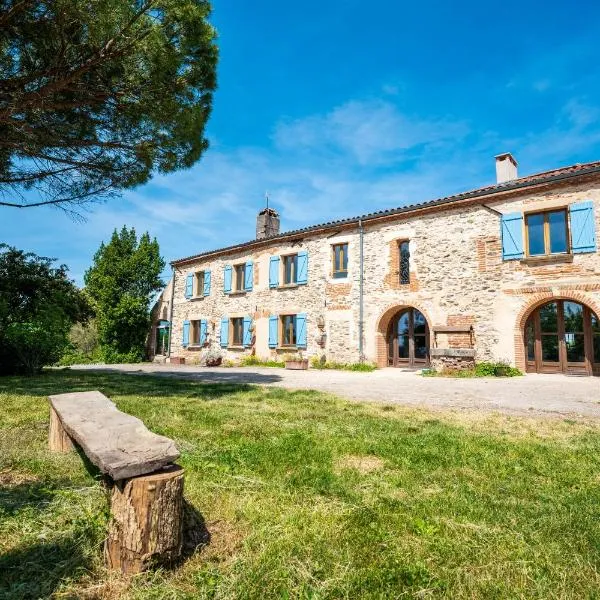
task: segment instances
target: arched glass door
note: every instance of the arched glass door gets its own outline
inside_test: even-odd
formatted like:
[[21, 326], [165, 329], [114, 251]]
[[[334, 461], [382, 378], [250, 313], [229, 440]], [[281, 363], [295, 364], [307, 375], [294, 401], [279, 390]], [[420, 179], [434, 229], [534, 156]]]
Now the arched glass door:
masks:
[[525, 328], [525, 347], [528, 372], [546, 373], [559, 372], [577, 374], [591, 374], [595, 371], [600, 371], [600, 323], [597, 317], [588, 307], [570, 300], [559, 300], [549, 302], [535, 310], [529, 318]]
[[391, 321], [388, 333], [388, 365], [393, 366], [422, 366], [429, 363], [429, 332], [427, 322], [423, 314], [415, 308], [408, 308], [400, 311]]

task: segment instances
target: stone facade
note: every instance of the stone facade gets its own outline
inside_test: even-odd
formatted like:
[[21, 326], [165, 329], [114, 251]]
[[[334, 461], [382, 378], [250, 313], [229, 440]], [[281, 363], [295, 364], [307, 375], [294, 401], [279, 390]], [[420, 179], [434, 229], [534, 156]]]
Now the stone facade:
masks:
[[[250, 317], [254, 325], [251, 347], [221, 349], [226, 359], [236, 361], [250, 352], [266, 359], [283, 355], [287, 350], [269, 348], [269, 315], [307, 313], [307, 344], [303, 354], [341, 362], [356, 362], [362, 358], [385, 367], [387, 363], [389, 323], [402, 307], [415, 307], [427, 318], [430, 348], [474, 349], [475, 361], [504, 360], [523, 369], [525, 365], [523, 334], [524, 322], [535, 307], [552, 298], [574, 298], [600, 315], [600, 257], [598, 252], [555, 256], [547, 259], [502, 260], [501, 214], [544, 210], [586, 200], [594, 202], [596, 231], [600, 231], [600, 175], [583, 176], [505, 191], [499, 189], [479, 198], [431, 206], [364, 221], [363, 256], [363, 298], [364, 314], [363, 357], [359, 352], [360, 236], [358, 223], [325, 226], [313, 231], [293, 233], [251, 243], [223, 251], [174, 262], [174, 296], [171, 356], [186, 358], [186, 362], [198, 362], [208, 346], [220, 346], [220, 322], [223, 317]], [[295, 253], [301, 250], [308, 251], [308, 283], [276, 288], [269, 288], [269, 256]], [[253, 291], [224, 294], [224, 266], [249, 261], [254, 263]], [[183, 320], [205, 319], [208, 323], [208, 336], [204, 348], [183, 347]], [[207, 269], [211, 271], [211, 288], [209, 296], [185, 299], [186, 274]], [[348, 275], [344, 280], [332, 277], [332, 244], [348, 243]], [[409, 240], [410, 256], [410, 284], [399, 283], [398, 242]], [[465, 359], [452, 357], [451, 364]]]

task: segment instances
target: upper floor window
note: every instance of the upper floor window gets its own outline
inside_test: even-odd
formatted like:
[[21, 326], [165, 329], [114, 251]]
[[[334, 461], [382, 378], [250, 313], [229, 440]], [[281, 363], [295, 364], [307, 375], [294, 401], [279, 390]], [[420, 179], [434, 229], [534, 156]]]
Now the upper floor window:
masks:
[[210, 295], [211, 279], [211, 273], [209, 269], [187, 274], [185, 285], [185, 297], [189, 299], [192, 298], [198, 298]]
[[347, 242], [342, 244], [336, 244], [332, 246], [333, 274], [332, 272], [334, 278], [343, 278], [347, 277], [348, 271], [348, 246]]
[[297, 283], [298, 275], [298, 254], [294, 254], [290, 255], [283, 256], [283, 279], [284, 285], [289, 284], [293, 284]]
[[563, 253], [569, 253], [569, 241], [567, 210], [563, 209], [544, 212], [532, 213], [526, 215], [526, 242], [527, 254], [530, 256], [538, 256]]
[[410, 260], [409, 241], [404, 241], [399, 242], [399, 278], [400, 284], [410, 284]]
[[194, 296], [199, 296], [203, 295], [204, 285], [204, 280], [205, 276], [204, 271], [200, 271], [195, 273], [194, 280]]
[[234, 291], [244, 291], [246, 268], [246, 264], [242, 263], [234, 266], [234, 275], [235, 273], [234, 282]]

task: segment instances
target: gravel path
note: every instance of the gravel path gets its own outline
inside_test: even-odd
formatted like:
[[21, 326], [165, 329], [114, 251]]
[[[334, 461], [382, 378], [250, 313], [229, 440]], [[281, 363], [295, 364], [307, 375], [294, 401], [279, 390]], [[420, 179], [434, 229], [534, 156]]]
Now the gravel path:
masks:
[[134, 374], [146, 373], [170, 377], [180, 377], [210, 383], [245, 383], [263, 385], [275, 385], [290, 389], [311, 389], [329, 392], [351, 399], [429, 407], [499, 411], [515, 414], [600, 417], [600, 378], [584, 377], [568, 377], [561, 375], [527, 375], [523, 377], [503, 379], [469, 379], [425, 378], [416, 372], [393, 369], [384, 369], [369, 373], [359, 373], [339, 371], [296, 371], [274, 368], [207, 368], [184, 365], [144, 364], [140, 365], [74, 366], [73, 369], [104, 371], [115, 371]]

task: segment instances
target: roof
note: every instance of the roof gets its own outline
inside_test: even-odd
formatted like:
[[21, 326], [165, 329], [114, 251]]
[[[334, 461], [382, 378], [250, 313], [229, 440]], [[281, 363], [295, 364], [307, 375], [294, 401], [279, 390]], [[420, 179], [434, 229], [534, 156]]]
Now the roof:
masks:
[[226, 253], [250, 247], [270, 244], [271, 242], [319, 230], [327, 230], [356, 223], [365, 222], [399, 214], [403, 214], [465, 200], [488, 197], [501, 192], [511, 191], [564, 180], [600, 172], [600, 161], [580, 163], [523, 177], [506, 182], [483, 187], [469, 191], [445, 197], [395, 208], [383, 210], [343, 219], [326, 222], [294, 230], [288, 231], [266, 238], [256, 239], [230, 246], [203, 252], [198, 254], [172, 261], [170, 265], [178, 265], [208, 256]]

